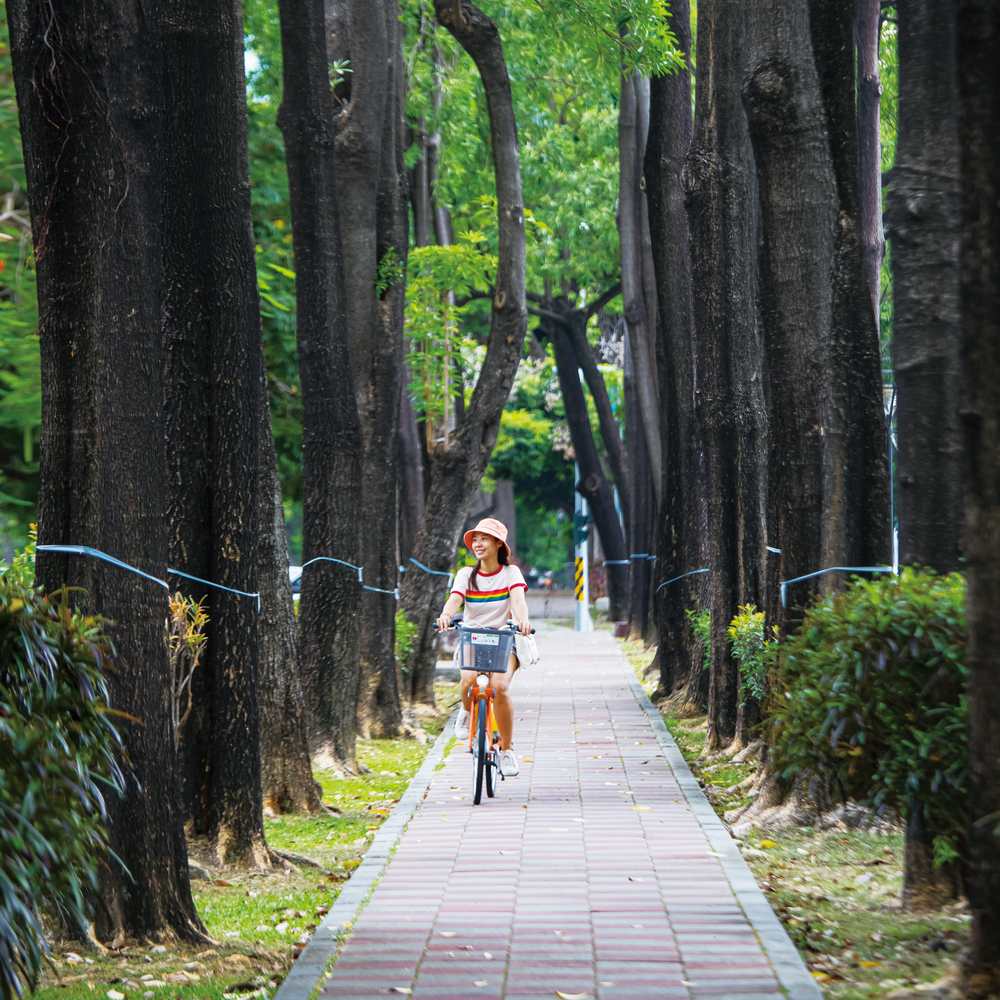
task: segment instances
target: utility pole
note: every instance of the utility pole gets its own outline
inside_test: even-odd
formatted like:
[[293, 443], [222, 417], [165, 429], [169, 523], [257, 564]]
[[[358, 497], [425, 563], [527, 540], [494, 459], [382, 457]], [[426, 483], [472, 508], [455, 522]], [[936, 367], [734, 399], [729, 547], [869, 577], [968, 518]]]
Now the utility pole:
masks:
[[[589, 610], [589, 565], [588, 542], [588, 524], [590, 520], [586, 499], [575, 489], [574, 522], [573, 526], [575, 554], [575, 610], [574, 631], [585, 632], [593, 632], [593, 623]], [[579, 484], [579, 466], [575, 463], [575, 484]]]

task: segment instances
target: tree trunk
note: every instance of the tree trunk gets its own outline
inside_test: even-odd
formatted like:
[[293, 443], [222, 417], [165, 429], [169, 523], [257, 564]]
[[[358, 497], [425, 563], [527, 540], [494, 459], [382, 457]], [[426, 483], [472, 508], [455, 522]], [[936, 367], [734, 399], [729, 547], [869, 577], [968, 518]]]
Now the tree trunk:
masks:
[[961, 406], [961, 322], [959, 296], [959, 245], [961, 233], [955, 7], [952, 0], [912, 0], [898, 10], [899, 99], [897, 153], [888, 195], [893, 275], [893, 350], [897, 396], [899, 559], [903, 565], [919, 564], [946, 573], [960, 569], [963, 500]]
[[880, 106], [881, 85], [879, 80], [880, 0], [856, 0], [855, 20], [857, 83], [857, 171], [859, 195], [859, 232], [865, 273], [877, 329], [879, 323], [881, 264], [886, 249], [882, 217]]
[[617, 284], [601, 296], [585, 310], [568, 310], [567, 322], [564, 326], [571, 339], [577, 364], [584, 374], [584, 378], [594, 403], [602, 439], [618, 491], [623, 518], [629, 521], [632, 490], [626, 449], [622, 440], [620, 427], [614, 416], [603, 375], [597, 365], [593, 350], [587, 340], [586, 328], [591, 315], [595, 315], [600, 307], [621, 289]]
[[652, 493], [652, 477], [636, 384], [634, 360], [628, 339], [625, 343], [624, 392], [626, 432], [630, 470], [629, 480], [631, 492], [628, 504], [629, 511], [627, 549], [628, 567], [628, 583], [627, 616], [630, 626], [630, 639], [645, 640], [647, 630], [649, 606], [650, 561], [651, 535], [655, 527], [654, 499]]
[[414, 222], [414, 246], [423, 247], [430, 245], [433, 232], [433, 207], [431, 199], [427, 138], [425, 130], [425, 121], [422, 116], [416, 123], [416, 129], [412, 135], [412, 143], [418, 147], [418, 156], [413, 168], [409, 173], [409, 196]]
[[[170, 566], [245, 594], [258, 592], [258, 489], [263, 367], [254, 239], [251, 226], [241, 5], [231, 0], [179, 0], [163, 7], [165, 99], [171, 110], [164, 129], [163, 216], [165, 391]], [[180, 761], [186, 816], [193, 832], [209, 835], [219, 863], [270, 867], [263, 829], [256, 674], [258, 611], [256, 599], [181, 578], [181, 590], [205, 599], [209, 617], [205, 655], [193, 678], [196, 708], [181, 734]]]
[[616, 283], [582, 309], [577, 309], [566, 296], [543, 296], [531, 294], [529, 298], [539, 306], [528, 308], [529, 313], [560, 324], [570, 338], [577, 366], [582, 370], [597, 413], [601, 436], [618, 493], [624, 521], [629, 524], [629, 505], [632, 493], [625, 445], [611, 406], [606, 384], [595, 359], [594, 352], [587, 339], [587, 326], [591, 317], [598, 314], [605, 304], [621, 292], [620, 284]]
[[[399, 579], [397, 553], [396, 457], [403, 350], [405, 277], [400, 276], [376, 300], [375, 341], [369, 347], [368, 408], [362, 427], [369, 435], [362, 470], [363, 488], [371, 518], [361, 534], [367, 585], [379, 590], [365, 589], [362, 595], [361, 638], [362, 693], [359, 702], [359, 720], [366, 737], [391, 738], [402, 734], [401, 698], [395, 652], [396, 585]], [[385, 0], [385, 9], [389, 81], [382, 132], [381, 172], [376, 200], [376, 258], [380, 262], [395, 258], [404, 276], [408, 249], [407, 182], [404, 161], [404, 85], [399, 10], [396, 0]]]
[[[750, 58], [743, 95], [758, 173], [763, 241], [761, 256], [768, 391], [769, 461], [777, 523], [768, 529], [768, 542], [781, 550], [779, 580], [787, 580], [834, 565], [859, 565], [847, 560], [865, 549], [847, 542], [870, 537], [854, 513], [858, 504], [873, 502], [865, 493], [848, 495], [854, 469], [844, 454], [854, 414], [844, 404], [843, 344], [835, 338], [835, 281], [841, 213], [831, 145], [842, 145], [844, 129], [829, 129], [810, 41], [810, 18], [805, 1], [757, 0], [750, 9], [748, 31]], [[809, 594], [821, 588], [821, 577], [788, 587], [788, 607], [776, 625], [785, 627], [792, 609], [806, 606]]]
[[708, 704], [709, 717], [708, 750], [726, 748], [736, 737], [740, 688], [738, 669], [726, 632], [740, 605], [762, 605], [765, 574], [764, 471], [766, 424], [763, 390], [763, 344], [757, 316], [757, 266], [756, 191], [753, 154], [741, 99], [741, 86], [747, 55], [745, 5], [739, 0], [702, 0], [699, 12], [695, 131], [685, 176], [691, 248], [692, 285], [694, 289], [695, 414], [704, 457], [708, 531], [706, 535], [708, 604], [711, 612], [711, 667]]
[[647, 299], [652, 300], [653, 293], [643, 288], [643, 188], [641, 151], [647, 141], [640, 128], [636, 88], [641, 79], [636, 75], [621, 78], [618, 133], [619, 143], [619, 189], [618, 224], [621, 255], [621, 274], [624, 314], [634, 358], [637, 390], [648, 448], [649, 461], [657, 497], [661, 489], [662, 465], [656, 361], [650, 324], [656, 321], [647, 308]]
[[285, 138], [296, 265], [297, 339], [303, 399], [303, 575], [299, 614], [301, 664], [310, 746], [329, 755], [340, 770], [357, 771], [355, 748], [359, 681], [357, 646], [360, 586], [354, 571], [332, 559], [358, 565], [360, 542], [357, 502], [361, 476], [361, 432], [348, 355], [346, 301], [336, 182], [334, 115], [329, 86], [322, 0], [282, 0], [280, 7], [285, 92], [277, 120]]
[[1000, 42], [1000, 5], [993, 0], [959, 0], [957, 41], [960, 102], [959, 132], [962, 161], [962, 205], [961, 304], [963, 320], [963, 357], [967, 394], [963, 415], [967, 464], [965, 523], [968, 641], [967, 651], [969, 723], [968, 819], [966, 885], [972, 917], [972, 946], [967, 965], [966, 994], [978, 1000], [1000, 990], [1000, 838], [996, 834], [1000, 804], [1000, 629], [1000, 485], [996, 472], [1000, 461], [1000, 78], [997, 73], [997, 53]]
[[[391, 591], [395, 588], [395, 441], [402, 328], [386, 327], [387, 300], [396, 301], [396, 293], [390, 292], [386, 301], [378, 299], [376, 285], [379, 269], [393, 265], [384, 256], [399, 228], [385, 230], [384, 199], [396, 195], [394, 140], [399, 50], [396, 0], [326, 0], [329, 61], [349, 59], [352, 71], [340, 86], [346, 106], [337, 112], [335, 182], [341, 217], [349, 353], [362, 435], [361, 483], [352, 513], [361, 529], [360, 552], [365, 586]], [[395, 606], [390, 594], [363, 589], [356, 628], [361, 681], [358, 699], [358, 725], [363, 734], [391, 737], [401, 732], [402, 719], [393, 652]], [[394, 255], [405, 264], [406, 242], [394, 246]]]
[[923, 822], [920, 803], [913, 803], [907, 820], [902, 898], [903, 906], [909, 911], [934, 911], [954, 900], [960, 888], [959, 867], [955, 861], [938, 866], [934, 866], [934, 842], [933, 831], [928, 831]]
[[[661, 401], [660, 424], [663, 447], [662, 500], [658, 519], [656, 577], [661, 583], [704, 566], [701, 560], [698, 514], [698, 483], [694, 418], [691, 281], [687, 215], [681, 178], [692, 136], [690, 60], [691, 39], [689, 6], [686, 0], [670, 5], [668, 17], [671, 30], [688, 65], [671, 74], [650, 80], [650, 123], [644, 167], [658, 299], [657, 362]], [[654, 601], [658, 630], [659, 696], [670, 695], [690, 678], [699, 652], [684, 610], [695, 606], [700, 576], [689, 576], [656, 591]]]
[[396, 466], [397, 470], [398, 548], [398, 561], [408, 572], [409, 560], [413, 553], [416, 535], [423, 512], [425, 494], [423, 461], [418, 424], [410, 396], [409, 386], [411, 378], [409, 366], [404, 362], [400, 390], [399, 431], [397, 442]]
[[607, 578], [611, 620], [620, 620], [627, 612], [629, 568], [626, 541], [615, 505], [613, 485], [606, 478], [592, 433], [585, 397], [569, 334], [563, 326], [553, 322], [547, 328], [553, 346], [562, 397], [571, 439], [579, 467], [579, 482], [576, 489], [589, 503], [591, 516], [601, 539], [607, 561]]
[[839, 210], [832, 281], [834, 361], [838, 369], [831, 383], [833, 407], [838, 419], [824, 426], [828, 483], [826, 565], [867, 566], [891, 562], [891, 529], [889, 523], [889, 479], [878, 324], [868, 292], [861, 240], [862, 211], [858, 183], [858, 128], [853, 41], [854, 17], [849, 5], [837, 0], [810, 0], [810, 15], [812, 47], [826, 118]]
[[258, 698], [260, 713], [261, 779], [264, 815], [272, 816], [282, 812], [315, 813], [321, 809], [321, 788], [312, 776], [308, 743], [307, 716], [297, 649], [297, 626], [289, 575], [284, 513], [268, 405], [265, 397], [261, 412], [261, 462], [260, 491], [261, 533], [258, 550], [261, 607], [259, 633]]
[[[36, 257], [43, 403], [39, 543], [90, 545], [162, 579], [166, 574], [167, 544], [163, 506], [166, 483], [163, 446], [160, 233], [163, 98], [159, 8], [123, 0], [93, 0], [61, 7], [56, 31], [51, 6], [34, 0], [10, 0], [7, 11]], [[123, 796], [108, 797], [111, 858], [101, 866], [97, 932], [101, 941], [135, 939], [204, 941], [207, 937], [191, 898], [169, 706], [169, 675], [163, 624], [168, 614], [166, 590], [150, 580], [89, 557], [38, 553], [38, 580], [48, 591], [66, 584], [84, 589], [73, 597], [87, 613], [105, 615], [116, 650], [117, 671], [109, 679], [111, 706], [143, 721], [119, 726], [130, 773]]]
[[[498, 206], [498, 270], [492, 303], [491, 326], [483, 367], [462, 422], [448, 449], [435, 450], [430, 456], [430, 487], [415, 546], [415, 557], [434, 571], [446, 574], [451, 567], [467, 505], [482, 476], [496, 440], [502, 414], [521, 355], [527, 323], [525, 299], [526, 248], [517, 132], [510, 86], [499, 33], [494, 22], [467, 0], [435, 0], [436, 16], [475, 61], [481, 76], [488, 107]], [[417, 698], [425, 700], [433, 685], [436, 633], [430, 625], [444, 603], [448, 577], [416, 571], [405, 574], [402, 590], [402, 607], [418, 628], [407, 664]]]

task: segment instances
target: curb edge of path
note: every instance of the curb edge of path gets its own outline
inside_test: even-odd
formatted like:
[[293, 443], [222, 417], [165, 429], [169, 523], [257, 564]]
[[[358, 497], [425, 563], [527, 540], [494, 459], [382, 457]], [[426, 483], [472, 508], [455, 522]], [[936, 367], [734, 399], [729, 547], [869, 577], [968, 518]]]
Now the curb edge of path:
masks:
[[613, 643], [633, 693], [649, 719], [657, 740], [680, 787], [719, 861], [739, 904], [773, 967], [780, 986], [786, 991], [789, 1000], [823, 1000], [823, 993], [807, 969], [797, 949], [778, 919], [727, 829], [709, 802], [668, 730], [659, 712], [646, 693], [621, 648]]
[[370, 891], [385, 870], [394, 849], [425, 795], [452, 735], [453, 720], [456, 713], [452, 713], [391, 815], [381, 825], [361, 863], [345, 883], [334, 903], [291, 968], [272, 1000], [306, 1000], [317, 986], [341, 945], [345, 922], [354, 922], [367, 902]]

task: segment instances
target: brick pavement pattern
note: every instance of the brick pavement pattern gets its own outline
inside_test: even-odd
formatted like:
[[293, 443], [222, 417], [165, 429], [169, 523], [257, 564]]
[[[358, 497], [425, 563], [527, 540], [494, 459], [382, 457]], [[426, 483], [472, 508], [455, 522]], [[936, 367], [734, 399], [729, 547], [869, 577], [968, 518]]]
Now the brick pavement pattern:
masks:
[[404, 995], [455, 1000], [553, 998], [557, 993], [603, 1000], [682, 997], [709, 1000], [781, 1000], [774, 971], [667, 762], [646, 715], [635, 699], [609, 635], [561, 631], [538, 634], [542, 662], [520, 673], [512, 684], [515, 712], [514, 746], [522, 761], [520, 775], [499, 784], [496, 798], [471, 806], [472, 764], [464, 746], [456, 746], [435, 776], [370, 901], [357, 920], [320, 997], [341, 1000]]

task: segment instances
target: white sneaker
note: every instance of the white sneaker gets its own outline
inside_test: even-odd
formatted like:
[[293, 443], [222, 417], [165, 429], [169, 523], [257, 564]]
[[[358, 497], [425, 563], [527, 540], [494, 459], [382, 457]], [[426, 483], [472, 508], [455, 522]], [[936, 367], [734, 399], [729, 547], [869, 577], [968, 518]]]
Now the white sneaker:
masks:
[[454, 730], [455, 736], [459, 739], [467, 738], [469, 733], [470, 716], [470, 712], [461, 707], [455, 721]]
[[519, 772], [519, 767], [516, 756], [512, 750], [508, 749], [501, 752], [500, 756], [499, 765], [501, 773], [504, 777], [516, 776]]

